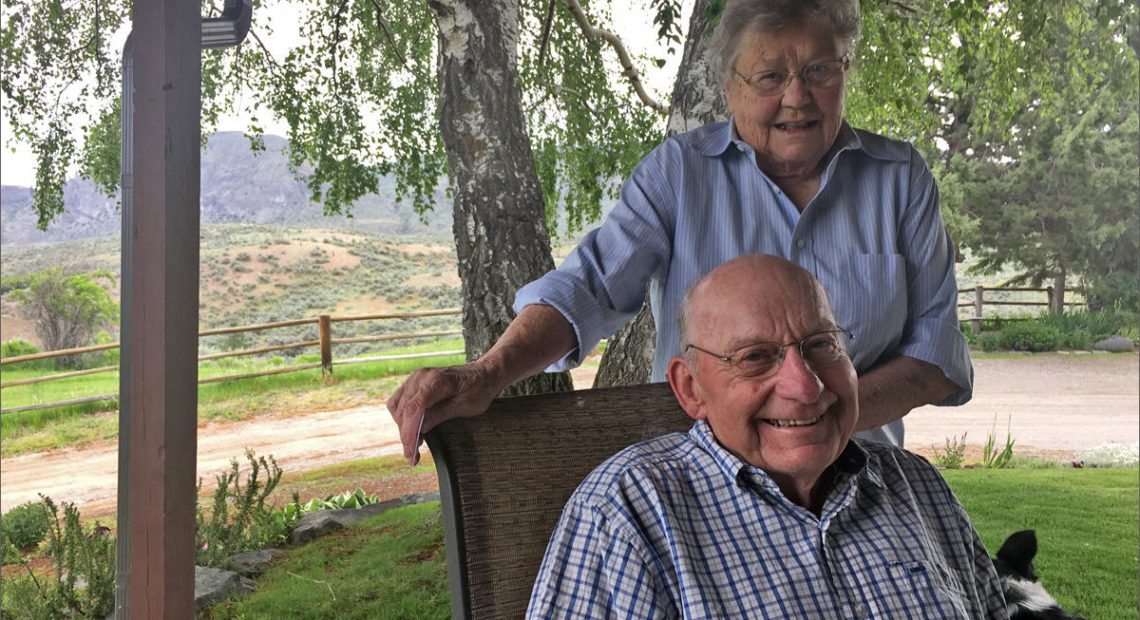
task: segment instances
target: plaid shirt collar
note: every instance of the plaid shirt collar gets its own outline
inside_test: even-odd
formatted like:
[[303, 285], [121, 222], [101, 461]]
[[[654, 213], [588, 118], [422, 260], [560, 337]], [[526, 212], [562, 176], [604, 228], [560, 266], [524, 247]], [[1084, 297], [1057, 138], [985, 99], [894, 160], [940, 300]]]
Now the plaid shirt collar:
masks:
[[[720, 444], [706, 420], [697, 420], [689, 432], [689, 437], [713, 458], [724, 475], [737, 487], [755, 492], [770, 502], [792, 505], [769, 474], [760, 468], [741, 460]], [[862, 448], [855, 440], [849, 439], [844, 449], [829, 468], [834, 471], [833, 486], [824, 507], [824, 518], [828, 518], [848, 503], [857, 487], [862, 484], [886, 488], [875, 457]]]

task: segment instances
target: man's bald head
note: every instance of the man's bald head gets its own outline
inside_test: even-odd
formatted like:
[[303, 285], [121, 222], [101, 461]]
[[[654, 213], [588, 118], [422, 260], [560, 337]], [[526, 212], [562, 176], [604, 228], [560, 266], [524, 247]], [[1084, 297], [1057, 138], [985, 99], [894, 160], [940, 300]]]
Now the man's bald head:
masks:
[[834, 321], [826, 293], [816, 278], [809, 272], [796, 264], [776, 256], [760, 254], [753, 254], [739, 257], [724, 263], [708, 273], [688, 290], [681, 300], [678, 322], [682, 352], [692, 342], [694, 322], [698, 317], [694, 314], [704, 314], [708, 306], [719, 307], [731, 296], [749, 295], [758, 303], [773, 303], [786, 306], [790, 301], [780, 292], [798, 291], [803, 298], [802, 302], [817, 310], [829, 320]]

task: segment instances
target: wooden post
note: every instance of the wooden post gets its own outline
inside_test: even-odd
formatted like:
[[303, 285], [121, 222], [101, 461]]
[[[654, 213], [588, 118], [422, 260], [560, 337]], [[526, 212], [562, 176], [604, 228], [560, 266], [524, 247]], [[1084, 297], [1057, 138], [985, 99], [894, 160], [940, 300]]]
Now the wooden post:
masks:
[[115, 617], [119, 620], [169, 620], [194, 618], [197, 394], [197, 355], [200, 173], [201, 5], [191, 0], [134, 0], [131, 33], [125, 51], [123, 121], [122, 307], [119, 448], [118, 543]]
[[319, 330], [320, 350], [322, 369], [322, 376], [326, 378], [331, 377], [333, 370], [332, 366], [331, 339], [331, 320], [329, 315], [320, 315], [319, 320]]
[[979, 335], [982, 331], [983, 299], [984, 286], [975, 286], [974, 317], [971, 322], [974, 333]]

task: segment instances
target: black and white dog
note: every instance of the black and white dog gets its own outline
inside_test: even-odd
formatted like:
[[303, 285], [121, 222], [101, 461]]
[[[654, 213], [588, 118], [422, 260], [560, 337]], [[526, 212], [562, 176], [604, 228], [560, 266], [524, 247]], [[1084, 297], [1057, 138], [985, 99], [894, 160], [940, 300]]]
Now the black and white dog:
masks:
[[998, 552], [994, 564], [1000, 580], [1011, 620], [1086, 620], [1081, 616], [1073, 615], [1064, 610], [1048, 593], [1038, 581], [1032, 560], [1037, 553], [1037, 543], [1034, 530], [1022, 530], [1009, 536]]

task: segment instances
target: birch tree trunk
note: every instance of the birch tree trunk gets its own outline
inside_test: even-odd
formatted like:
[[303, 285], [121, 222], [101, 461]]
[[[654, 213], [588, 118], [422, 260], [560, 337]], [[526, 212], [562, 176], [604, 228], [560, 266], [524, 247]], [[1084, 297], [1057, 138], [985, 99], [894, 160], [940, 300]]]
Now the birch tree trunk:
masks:
[[[542, 194], [523, 115], [517, 67], [519, 12], [518, 0], [429, 0], [437, 19], [439, 42], [440, 127], [447, 154], [454, 201], [454, 231], [463, 302], [463, 325], [467, 360], [474, 360], [487, 352], [515, 316], [511, 306], [515, 291], [554, 268]], [[508, 388], [504, 394], [539, 393], [572, 389], [569, 373], [541, 374]]]
[[[694, 129], [702, 125], [728, 119], [728, 112], [720, 79], [709, 64], [706, 9], [709, 0], [697, 0], [693, 9], [683, 54], [671, 99], [668, 127], [669, 135]], [[641, 384], [649, 381], [655, 349], [656, 330], [647, 299], [637, 317], [610, 338], [593, 387], [606, 387]]]

